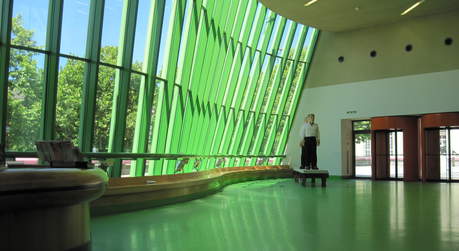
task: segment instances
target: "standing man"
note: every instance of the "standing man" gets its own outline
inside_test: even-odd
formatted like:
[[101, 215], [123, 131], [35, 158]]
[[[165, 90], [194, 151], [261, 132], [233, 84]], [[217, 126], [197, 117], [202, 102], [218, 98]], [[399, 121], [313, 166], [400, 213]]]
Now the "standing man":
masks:
[[301, 160], [301, 165], [300, 169], [317, 169], [317, 148], [320, 144], [320, 136], [319, 129], [318, 125], [314, 123], [315, 118], [315, 114], [310, 114], [306, 116], [305, 121], [300, 134], [302, 138], [300, 145], [302, 149]]

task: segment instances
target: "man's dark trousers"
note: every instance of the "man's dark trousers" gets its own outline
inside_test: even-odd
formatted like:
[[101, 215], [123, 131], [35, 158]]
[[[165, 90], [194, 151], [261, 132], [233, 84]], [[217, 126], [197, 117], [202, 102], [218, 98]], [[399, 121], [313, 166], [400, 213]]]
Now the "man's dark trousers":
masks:
[[317, 169], [317, 142], [316, 137], [305, 137], [304, 140], [304, 144], [302, 148], [301, 163], [301, 169], [311, 169], [309, 168]]

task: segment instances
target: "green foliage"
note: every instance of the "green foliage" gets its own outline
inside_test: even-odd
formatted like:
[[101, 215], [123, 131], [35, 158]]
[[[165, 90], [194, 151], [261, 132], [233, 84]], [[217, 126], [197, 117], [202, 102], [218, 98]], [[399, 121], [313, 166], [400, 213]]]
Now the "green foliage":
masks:
[[[113, 98], [113, 94], [116, 72], [115, 68], [104, 66], [99, 66], [98, 79], [96, 99], [94, 139], [93, 146], [98, 151], [104, 152], [107, 151], [109, 135], [111, 114]], [[115, 64], [117, 59], [117, 47], [113, 46], [107, 46], [101, 49], [101, 61], [106, 62], [111, 64]]]
[[78, 132], [80, 124], [79, 116], [82, 97], [82, 89], [84, 78], [84, 70], [85, 62], [73, 59], [69, 59], [65, 65], [60, 69], [58, 77], [58, 87], [56, 111], [56, 138], [62, 140], [68, 140], [72, 141], [74, 145], [78, 145]]
[[364, 120], [366, 121], [354, 121], [353, 124], [353, 130], [355, 131], [370, 130], [370, 121], [368, 120]]
[[124, 151], [128, 152], [132, 151], [134, 135], [136, 122], [137, 110], [137, 106], [139, 95], [139, 90], [141, 81], [143, 76], [136, 74], [132, 74], [128, 96], [127, 113], [126, 122], [126, 126], [124, 138]]
[[[12, 49], [10, 59], [8, 103], [8, 127], [7, 148], [11, 151], [35, 151], [34, 141], [39, 138], [41, 109], [43, 94], [43, 69], [38, 66], [37, 57], [45, 57], [40, 53], [23, 50]], [[78, 133], [80, 125], [80, 112], [82, 101], [82, 91], [84, 79], [84, 70], [86, 62], [74, 59], [67, 59], [61, 58], [58, 82], [56, 113], [56, 139], [63, 140], [70, 140], [78, 146]], [[106, 66], [100, 66], [98, 76], [94, 146], [100, 151], [107, 151], [115, 77], [117, 69]], [[131, 149], [135, 127], [136, 114], [141, 75], [133, 74], [130, 83], [125, 140], [125, 151]], [[32, 40], [33, 32], [24, 28], [21, 16], [13, 18], [12, 44], [30, 47], [36, 47], [36, 42]], [[118, 48], [114, 46], [101, 47], [101, 61], [111, 64], [116, 64]], [[137, 62], [132, 66], [134, 70], [141, 71], [141, 63]]]
[[36, 41], [32, 40], [32, 37], [34, 33], [33, 31], [25, 29], [23, 26], [23, 19], [21, 15], [16, 16], [18, 17], [13, 17], [12, 20], [12, 37], [11, 44], [27, 47], [35, 48], [39, 48], [37, 45]]
[[[40, 66], [44, 60], [45, 54], [24, 50], [11, 49], [8, 101], [8, 129], [7, 146], [9, 151], [34, 151], [35, 148], [33, 142], [39, 138], [43, 93], [43, 70]], [[58, 80], [56, 112], [56, 139], [65, 140], [71, 140], [75, 145], [79, 144], [78, 137], [82, 99], [82, 92], [84, 81], [84, 72], [87, 62], [61, 57]], [[293, 105], [294, 94], [302, 83], [299, 83], [301, 70], [305, 67], [305, 63], [299, 63], [295, 71], [292, 83], [287, 83], [287, 74], [293, 65], [291, 61], [286, 61], [282, 72], [280, 60], [273, 57], [273, 65], [272, 72], [267, 72], [264, 68], [258, 78], [255, 93], [265, 90], [261, 95], [261, 112], [266, 112], [268, 104], [272, 105], [272, 111], [283, 111], [279, 109], [282, 92], [286, 89], [286, 102], [283, 115], [288, 115]], [[111, 114], [114, 97], [113, 93], [116, 79], [117, 68], [104, 65], [100, 65], [98, 71], [93, 147], [102, 152], [107, 151], [109, 138]], [[274, 151], [280, 140], [282, 129], [288, 125], [289, 116], [283, 116], [279, 114], [276, 118], [268, 113], [265, 117], [254, 118], [255, 128], [255, 136], [261, 128], [262, 141], [257, 143], [259, 147], [254, 154], [263, 153], [268, 150]], [[126, 119], [126, 127], [124, 135], [124, 151], [131, 151], [136, 121], [139, 90], [143, 76], [138, 74], [132, 74], [130, 83], [120, 83], [129, 85], [128, 101]], [[12, 44], [32, 48], [39, 48], [33, 39], [33, 31], [23, 28], [22, 17], [13, 17]], [[118, 53], [118, 48], [114, 46], [101, 47], [100, 62], [116, 65]], [[141, 71], [141, 63], [135, 62], [132, 68], [137, 71]], [[275, 146], [271, 149], [273, 139], [268, 137], [271, 131], [275, 134]], [[274, 83], [276, 74], [280, 74], [280, 83]], [[303, 49], [301, 58], [305, 57], [307, 51]], [[294, 53], [292, 49], [288, 58], [293, 58]], [[255, 107], [254, 101], [251, 105], [252, 111]], [[253, 147], [255, 137], [251, 137]]]
[[[41, 110], [41, 100], [43, 93], [42, 81], [43, 73], [43, 69], [38, 67], [38, 56], [44, 57], [38, 53], [24, 50], [11, 49], [10, 56], [9, 72], [8, 91], [8, 109], [7, 114], [8, 118], [7, 125], [7, 140], [6, 144], [9, 151], [32, 151], [35, 149], [34, 142], [39, 136], [39, 130]], [[32, 40], [33, 32], [23, 28], [22, 23], [22, 16], [13, 18], [12, 37], [12, 44], [34, 47], [37, 44]]]
[[[367, 131], [371, 129], [370, 127], [371, 125], [369, 120], [365, 120], [367, 121], [354, 121], [353, 124], [353, 130], [357, 132], [360, 131]], [[355, 134], [355, 143], [361, 143], [370, 140], [370, 134], [368, 133], [364, 133], [366, 134]]]

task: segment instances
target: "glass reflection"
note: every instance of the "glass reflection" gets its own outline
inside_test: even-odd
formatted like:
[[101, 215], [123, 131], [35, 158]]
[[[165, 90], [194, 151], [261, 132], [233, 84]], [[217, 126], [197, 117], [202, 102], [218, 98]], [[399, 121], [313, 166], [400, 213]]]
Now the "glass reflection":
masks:
[[303, 187], [289, 179], [278, 179], [239, 183], [226, 187], [222, 192], [196, 200], [162, 207], [128, 213], [92, 218], [93, 246], [95, 250], [262, 250], [352, 250], [356, 251], [379, 250], [433, 250], [444, 251], [455, 250], [459, 242], [459, 184], [451, 183], [406, 183], [390, 181], [348, 180], [333, 180], [325, 190], [318, 187]]
[[405, 198], [404, 183], [400, 182], [391, 182], [389, 193], [389, 197], [392, 205], [389, 208], [389, 225], [391, 238], [395, 239], [396, 238], [402, 238], [404, 234], [406, 222], [405, 221]]

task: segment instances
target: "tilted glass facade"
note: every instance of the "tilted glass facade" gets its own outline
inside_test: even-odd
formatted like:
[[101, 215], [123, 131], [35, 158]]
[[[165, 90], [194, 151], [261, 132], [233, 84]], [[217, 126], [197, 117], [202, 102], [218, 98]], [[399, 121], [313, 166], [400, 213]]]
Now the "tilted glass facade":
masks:
[[[34, 140], [70, 140], [85, 153], [105, 153], [104, 158], [117, 155], [109, 169], [111, 176], [118, 177], [124, 174], [134, 176], [171, 174], [176, 172], [180, 162], [185, 158], [191, 160], [183, 167], [183, 173], [219, 167], [277, 164], [281, 161], [319, 30], [298, 24], [273, 13], [256, 0], [122, 0], [1, 0], [0, 55], [0, 122], [1, 128], [0, 141], [10, 153], [35, 152]], [[131, 157], [137, 153], [167, 154], [148, 158]], [[124, 153], [127, 161], [118, 153]]]

